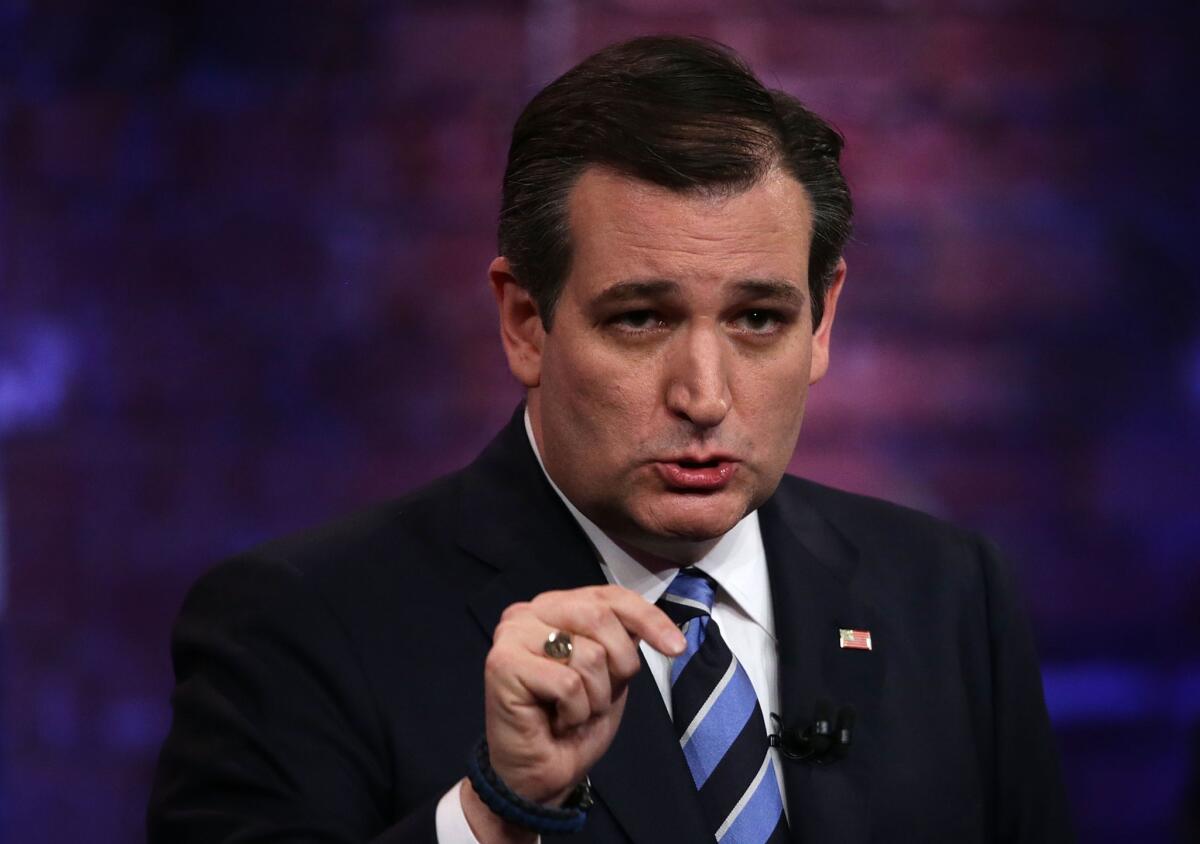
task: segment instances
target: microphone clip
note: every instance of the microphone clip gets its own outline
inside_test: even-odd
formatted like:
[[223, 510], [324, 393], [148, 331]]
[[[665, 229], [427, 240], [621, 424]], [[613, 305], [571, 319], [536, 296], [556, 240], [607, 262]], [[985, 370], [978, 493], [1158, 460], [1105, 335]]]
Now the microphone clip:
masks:
[[770, 746], [778, 748], [782, 756], [788, 760], [824, 765], [846, 757], [853, 738], [855, 711], [852, 706], [841, 706], [834, 717], [831, 706], [826, 700], [817, 703], [814, 720], [803, 728], [797, 726], [785, 727], [777, 714], [769, 713], [775, 731], [769, 736]]

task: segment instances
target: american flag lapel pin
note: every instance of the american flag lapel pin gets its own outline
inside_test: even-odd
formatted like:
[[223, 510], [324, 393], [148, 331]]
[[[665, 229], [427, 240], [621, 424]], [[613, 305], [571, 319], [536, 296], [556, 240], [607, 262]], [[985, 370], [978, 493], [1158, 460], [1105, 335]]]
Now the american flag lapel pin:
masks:
[[872, 643], [871, 632], [868, 630], [862, 630], [841, 628], [839, 631], [839, 645], [841, 649], [849, 649], [872, 650]]

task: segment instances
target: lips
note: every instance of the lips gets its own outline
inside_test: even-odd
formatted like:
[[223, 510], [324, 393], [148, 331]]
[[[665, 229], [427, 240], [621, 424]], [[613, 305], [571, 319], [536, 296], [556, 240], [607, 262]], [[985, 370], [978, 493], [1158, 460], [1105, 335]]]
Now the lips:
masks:
[[715, 456], [707, 459], [683, 458], [659, 461], [655, 465], [667, 486], [676, 490], [692, 492], [713, 492], [721, 490], [729, 484], [737, 469], [737, 462], [724, 456]]

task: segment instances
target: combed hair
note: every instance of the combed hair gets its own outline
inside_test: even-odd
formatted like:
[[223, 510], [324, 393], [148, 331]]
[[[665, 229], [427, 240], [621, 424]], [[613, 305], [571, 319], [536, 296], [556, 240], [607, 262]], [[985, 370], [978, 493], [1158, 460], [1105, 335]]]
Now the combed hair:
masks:
[[766, 89], [739, 56], [722, 44], [695, 37], [651, 36], [614, 44], [592, 55], [540, 91], [523, 110], [514, 127], [504, 179], [498, 233], [499, 253], [508, 259], [516, 280], [533, 295], [547, 331], [571, 263], [572, 252], [568, 220], [568, 193], [588, 166], [599, 166], [685, 194], [736, 194], [753, 186], [776, 166], [793, 177], [805, 188], [814, 213], [808, 277], [814, 331], [823, 316], [825, 297], [851, 229], [851, 197], [839, 163], [844, 138], [831, 126], [784, 91]]

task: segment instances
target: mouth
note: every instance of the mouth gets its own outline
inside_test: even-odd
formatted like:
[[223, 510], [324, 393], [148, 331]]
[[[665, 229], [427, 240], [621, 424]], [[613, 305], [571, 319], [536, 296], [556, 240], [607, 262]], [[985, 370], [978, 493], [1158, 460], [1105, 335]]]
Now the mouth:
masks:
[[655, 466], [668, 488], [676, 491], [700, 493], [718, 492], [729, 484], [737, 470], [738, 461], [723, 455], [715, 455], [710, 457], [688, 456], [658, 461]]

